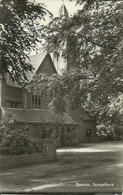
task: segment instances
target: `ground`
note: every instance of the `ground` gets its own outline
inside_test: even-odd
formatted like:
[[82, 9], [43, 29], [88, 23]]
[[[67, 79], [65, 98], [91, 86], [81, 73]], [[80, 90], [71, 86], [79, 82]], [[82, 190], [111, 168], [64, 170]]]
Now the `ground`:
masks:
[[123, 142], [103, 142], [105, 143], [87, 144], [82, 144], [76, 147], [72, 148], [63, 148], [57, 150], [57, 161], [55, 162], [38, 165], [1, 171], [0, 174], [0, 192], [24, 192], [22, 193], [29, 192], [121, 192], [123, 185], [123, 165], [122, 156], [123, 146]]

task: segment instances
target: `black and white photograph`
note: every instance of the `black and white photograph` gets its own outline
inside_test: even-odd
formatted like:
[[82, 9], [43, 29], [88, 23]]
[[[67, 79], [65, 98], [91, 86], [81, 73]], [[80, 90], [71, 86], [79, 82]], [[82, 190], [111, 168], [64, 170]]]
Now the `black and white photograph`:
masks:
[[41, 195], [53, 193], [55, 194], [70, 195], [71, 193], [83, 195], [122, 195], [123, 187], [123, 0], [13, 0], [0, 0], [0, 193], [5, 195], [37, 193]]

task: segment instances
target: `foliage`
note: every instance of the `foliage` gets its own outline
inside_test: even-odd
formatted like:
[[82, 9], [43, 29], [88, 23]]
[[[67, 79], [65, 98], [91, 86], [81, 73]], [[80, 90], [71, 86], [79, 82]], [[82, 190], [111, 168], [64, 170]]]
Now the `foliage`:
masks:
[[104, 136], [112, 137], [112, 139], [117, 140], [122, 140], [123, 138], [123, 125], [122, 127], [123, 121], [123, 95], [121, 94], [122, 95], [117, 95], [119, 96], [111, 100], [110, 104], [105, 108], [105, 112], [101, 113], [101, 117], [103, 118], [103, 122], [105, 125], [106, 126], [102, 125], [99, 125], [98, 128], [98, 132], [102, 134], [103, 133], [106, 135]]
[[26, 0], [1, 0], [0, 3], [0, 36], [1, 34], [0, 41], [0, 48], [1, 52], [0, 57], [1, 61], [0, 62], [0, 74], [6, 75], [4, 74], [9, 73], [11, 76], [11, 78], [19, 83], [23, 83], [27, 79], [26, 74], [27, 71], [32, 71], [33, 69], [32, 65], [30, 63], [26, 63], [26, 60], [28, 57], [27, 53], [31, 51], [32, 50], [37, 50], [37, 43], [40, 42], [41, 44], [41, 39], [43, 36], [41, 33], [40, 29], [41, 21], [44, 20], [46, 13], [49, 13], [45, 8], [43, 4], [38, 4], [34, 2]]
[[81, 93], [84, 88], [80, 90], [81, 84], [81, 80], [85, 78], [86, 81], [86, 72], [85, 74], [81, 71], [80, 73], [80, 69], [76, 69], [75, 71], [74, 69], [70, 71], [69, 72], [65, 72], [61, 75], [54, 74], [51, 76], [50, 77], [46, 75], [41, 73], [35, 76], [33, 80], [28, 87], [32, 90], [34, 94], [38, 94], [38, 95], [51, 97], [51, 101], [52, 100], [49, 105], [49, 106], [52, 111], [53, 109], [55, 113], [63, 113], [66, 109], [66, 100], [68, 100], [67, 94], [69, 94], [69, 101], [75, 108], [81, 105], [82, 100], [80, 99], [83, 98], [83, 105], [85, 102], [84, 96], [82, 97], [81, 97]]
[[122, 139], [123, 139], [123, 125], [122, 127], [123, 121], [123, 95], [119, 95], [119, 96], [113, 99], [112, 99], [111, 103], [106, 109], [107, 112], [106, 113], [107, 120], [104, 119], [105, 123], [109, 128], [110, 131], [114, 132], [114, 133], [118, 140], [119, 138]]
[[62, 75], [54, 75], [49, 78], [41, 74], [35, 77], [31, 85], [32, 90], [36, 93], [47, 94], [51, 95], [52, 99], [51, 105], [55, 112], [63, 112], [65, 109], [65, 104], [66, 100], [71, 103], [72, 107], [76, 108], [81, 106], [89, 112], [97, 115], [99, 122], [103, 123], [107, 123], [106, 118], [108, 119], [106, 115], [108, 111], [108, 107], [113, 99], [117, 97], [123, 93], [123, 41], [122, 37], [123, 27], [122, 23], [123, 17], [123, 2], [101, 1], [83, 1], [79, 0], [77, 3], [85, 2], [83, 9], [78, 11], [79, 12], [72, 17], [68, 18], [63, 17], [61, 18], [55, 18], [49, 23], [47, 27], [44, 27], [44, 30], [47, 35], [45, 44], [49, 51], [53, 52], [58, 57], [61, 55], [67, 62], [68, 68], [68, 72], [64, 71]]
[[3, 124], [0, 129], [0, 154], [3, 155], [22, 155], [26, 154], [41, 153], [42, 151], [42, 144], [41, 140], [38, 140], [29, 136], [29, 130], [25, 128], [26, 129], [20, 128], [18, 129], [13, 127], [11, 128], [5, 127]]
[[52, 137], [53, 138], [56, 140], [57, 146], [57, 147], [61, 146], [59, 147], [69, 146], [73, 146], [77, 145], [77, 139], [76, 135], [77, 137], [76, 131], [71, 128], [69, 129], [65, 132], [65, 131], [64, 127], [61, 132], [60, 130], [60, 133], [57, 132], [57, 129], [54, 129], [53, 135], [54, 134]]

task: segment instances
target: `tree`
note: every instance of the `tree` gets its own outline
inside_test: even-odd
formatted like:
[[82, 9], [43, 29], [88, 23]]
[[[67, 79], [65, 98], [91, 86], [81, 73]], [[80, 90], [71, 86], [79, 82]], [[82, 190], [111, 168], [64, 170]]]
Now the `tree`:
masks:
[[26, 63], [25, 61], [28, 56], [27, 54], [32, 50], [36, 51], [38, 42], [41, 42], [41, 38], [43, 37], [40, 30], [41, 22], [44, 18], [47, 13], [49, 13], [48, 11], [43, 4], [38, 4], [31, 1], [25, 0], [1, 0], [0, 3], [0, 35], [1, 33], [0, 42], [0, 52], [1, 50], [0, 59], [0, 74], [5, 75], [8, 73], [11, 75], [11, 78], [19, 83], [23, 83], [27, 79], [26, 74], [27, 71], [32, 71], [33, 69], [32, 65], [30, 63]]
[[[43, 94], [50, 95], [52, 98], [51, 104], [53, 109], [57, 112], [63, 112], [65, 107], [65, 101], [64, 97], [68, 96], [71, 103], [72, 107], [77, 108], [81, 106], [85, 109], [92, 113], [96, 113], [100, 121], [105, 121], [108, 105], [110, 105], [112, 100], [118, 96], [118, 95], [123, 93], [123, 64], [122, 56], [123, 52], [122, 37], [123, 27], [122, 23], [123, 17], [123, 6], [122, 2], [116, 3], [118, 2], [113, 3], [110, 1], [86, 1], [78, 0], [77, 3], [84, 3], [83, 9], [78, 11], [79, 12], [72, 17], [68, 18], [55, 18], [43, 29], [47, 35], [45, 44], [49, 51], [51, 51], [57, 54], [57, 57], [61, 53], [65, 60], [69, 59], [69, 63], [73, 66], [73, 69], [66, 71], [61, 75], [54, 75], [49, 78], [41, 74], [41, 75], [36, 76], [31, 84], [32, 89], [36, 92]], [[76, 58], [76, 64], [73, 64], [74, 59], [72, 58]]]

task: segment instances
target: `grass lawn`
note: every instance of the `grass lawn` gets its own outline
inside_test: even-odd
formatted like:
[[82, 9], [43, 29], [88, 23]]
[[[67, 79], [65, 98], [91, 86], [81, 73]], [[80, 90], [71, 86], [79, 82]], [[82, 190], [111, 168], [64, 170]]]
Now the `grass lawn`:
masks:
[[121, 192], [123, 185], [123, 162], [122, 160], [123, 142], [103, 142], [105, 143], [91, 144], [82, 144], [76, 147], [72, 148], [63, 148], [57, 150], [57, 161], [55, 162], [38, 165], [1, 171], [0, 174], [0, 192], [32, 192]]

